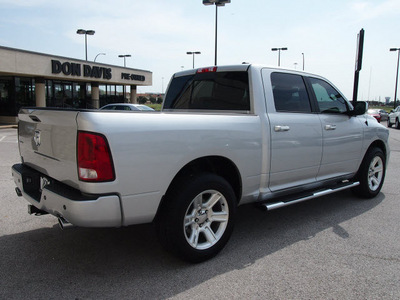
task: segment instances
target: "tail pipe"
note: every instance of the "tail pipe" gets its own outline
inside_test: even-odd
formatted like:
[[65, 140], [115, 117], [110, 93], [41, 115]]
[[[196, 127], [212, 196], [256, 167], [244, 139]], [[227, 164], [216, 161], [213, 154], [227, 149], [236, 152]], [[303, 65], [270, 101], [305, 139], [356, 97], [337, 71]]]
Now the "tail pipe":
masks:
[[58, 217], [58, 219], [59, 227], [63, 230], [69, 228], [74, 226], [62, 217]]

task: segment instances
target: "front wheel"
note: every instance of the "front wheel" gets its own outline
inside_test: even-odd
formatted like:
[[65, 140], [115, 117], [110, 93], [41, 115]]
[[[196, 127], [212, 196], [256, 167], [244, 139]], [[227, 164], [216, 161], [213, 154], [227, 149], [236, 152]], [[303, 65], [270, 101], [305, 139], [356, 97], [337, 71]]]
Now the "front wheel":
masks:
[[236, 210], [236, 198], [232, 188], [226, 180], [219, 176], [213, 174], [205, 173], [178, 181], [167, 194], [156, 225], [160, 241], [167, 250], [187, 261], [194, 262], [200, 262], [208, 259], [216, 255], [227, 243], [233, 230], [235, 212]]
[[376, 196], [380, 191], [382, 187], [384, 181], [386, 169], [386, 158], [383, 152], [380, 148], [373, 148], [369, 150], [365, 156], [358, 172], [356, 178], [361, 184], [355, 188], [354, 187], [354, 192], [359, 196], [366, 198], [372, 198]]

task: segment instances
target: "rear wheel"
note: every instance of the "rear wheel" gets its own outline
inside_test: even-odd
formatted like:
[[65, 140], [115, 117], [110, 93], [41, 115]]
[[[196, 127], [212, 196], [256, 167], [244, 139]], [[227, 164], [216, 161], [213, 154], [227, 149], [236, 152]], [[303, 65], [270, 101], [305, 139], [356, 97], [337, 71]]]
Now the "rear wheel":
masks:
[[387, 121], [387, 127], [392, 127], [393, 124], [390, 122], [390, 118], [388, 118]]
[[354, 192], [359, 196], [366, 198], [372, 198], [376, 196], [380, 191], [382, 187], [384, 181], [386, 168], [386, 161], [385, 156], [383, 152], [380, 148], [371, 148], [367, 153], [364, 158], [356, 178], [361, 184], [355, 188], [354, 187]]
[[233, 229], [236, 206], [236, 198], [232, 188], [226, 180], [219, 176], [213, 174], [205, 173], [196, 176], [181, 180], [173, 186], [171, 190], [167, 195], [160, 213], [157, 223], [157, 229], [160, 240], [164, 247], [169, 251], [187, 261], [194, 262], [200, 262], [208, 259], [216, 255], [225, 246], [229, 239]]

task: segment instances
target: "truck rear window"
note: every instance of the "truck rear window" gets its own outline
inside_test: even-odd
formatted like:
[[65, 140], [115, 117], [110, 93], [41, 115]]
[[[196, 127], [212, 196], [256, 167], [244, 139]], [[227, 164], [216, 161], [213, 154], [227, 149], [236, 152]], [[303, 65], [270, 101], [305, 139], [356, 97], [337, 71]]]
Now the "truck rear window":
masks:
[[165, 98], [164, 109], [199, 110], [219, 110], [250, 111], [249, 83], [247, 72], [210, 72], [208, 73], [200, 73], [193, 75], [184, 76], [173, 78]]

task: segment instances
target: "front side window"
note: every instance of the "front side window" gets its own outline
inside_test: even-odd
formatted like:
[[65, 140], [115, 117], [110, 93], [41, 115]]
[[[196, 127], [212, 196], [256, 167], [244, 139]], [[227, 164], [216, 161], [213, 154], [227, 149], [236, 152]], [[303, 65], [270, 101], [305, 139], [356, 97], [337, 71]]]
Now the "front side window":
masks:
[[200, 73], [193, 75], [178, 77], [173, 79], [170, 85], [164, 104], [164, 109], [177, 109], [188, 110], [192, 109], [205, 110], [231, 110], [250, 111], [249, 83], [247, 72], [210, 72], [208, 73]]
[[319, 107], [321, 113], [347, 113], [348, 109], [346, 101], [337, 90], [333, 88], [330, 84], [320, 79], [314, 78], [309, 78], [318, 103]]
[[275, 106], [276, 112], [301, 112], [306, 113], [311, 112], [311, 108], [309, 98], [302, 76], [293, 74], [279, 73], [271, 73], [271, 80], [273, 92]]

